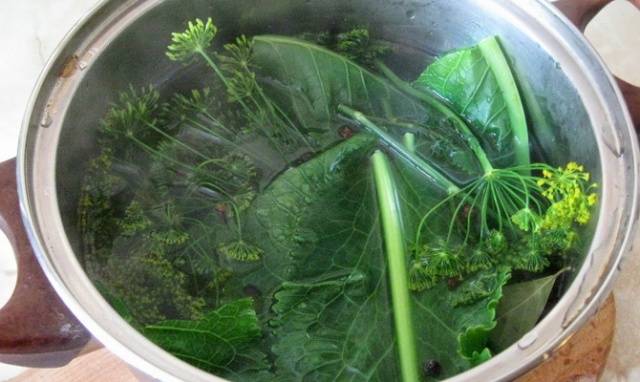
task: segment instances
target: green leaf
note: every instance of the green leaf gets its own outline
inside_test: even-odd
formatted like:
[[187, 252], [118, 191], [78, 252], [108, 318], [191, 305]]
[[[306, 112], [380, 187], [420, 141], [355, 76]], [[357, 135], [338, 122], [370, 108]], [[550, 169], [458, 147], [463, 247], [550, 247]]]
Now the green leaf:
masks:
[[435, 92], [449, 101], [454, 110], [470, 122], [472, 130], [477, 135], [493, 164], [499, 167], [529, 164], [529, 145], [526, 119], [520, 95], [514, 78], [496, 37], [489, 37], [476, 46], [447, 54], [430, 65], [413, 84], [417, 89]]
[[[445, 378], [453, 376], [489, 359], [491, 354], [487, 344], [489, 335], [496, 325], [496, 307], [503, 293], [503, 287], [510, 278], [510, 271], [506, 268], [500, 268], [496, 270], [481, 271], [465, 280], [454, 291], [450, 290], [446, 282], [442, 282], [430, 289], [414, 295], [414, 314], [422, 319], [416, 321], [416, 331], [418, 335], [419, 360], [435, 360], [442, 366], [442, 372], [437, 378]], [[471, 298], [466, 294], [471, 285], [482, 278], [485, 292]], [[459, 303], [466, 298], [464, 305]]]
[[370, 180], [368, 169], [368, 158], [377, 142], [371, 135], [358, 134], [297, 167], [288, 169], [272, 182], [256, 199], [248, 213], [249, 219], [245, 225], [245, 236], [255, 243], [259, 243], [265, 253], [255, 266], [249, 269], [244, 281], [257, 286], [267, 294], [277, 288], [283, 281], [300, 280], [317, 277], [336, 271], [343, 272], [356, 264], [371, 229], [374, 213], [371, 209]]
[[256, 200], [252, 208], [257, 218], [245, 225], [246, 235], [254, 235], [252, 241], [260, 244], [264, 251], [260, 264], [244, 276], [243, 284], [255, 285], [266, 296], [276, 295], [274, 302], [264, 296], [265, 313], [274, 329], [271, 338], [277, 380], [393, 380], [399, 375], [393, 333], [393, 319], [387, 287], [385, 257], [383, 252], [369, 163], [369, 158], [376, 144], [375, 138], [365, 134], [358, 134], [297, 167], [289, 169], [278, 177]]
[[[384, 80], [342, 56], [316, 45], [299, 40], [280, 36], [255, 36], [254, 41], [254, 61], [259, 68], [258, 73], [260, 82], [276, 100], [280, 100], [291, 109], [292, 113], [303, 125], [308, 130], [313, 130], [319, 127], [328, 130], [336, 119], [337, 106], [341, 103], [354, 106], [364, 113], [392, 118], [412, 117], [417, 120], [424, 119], [425, 108], [392, 87]], [[281, 96], [291, 97], [286, 99]]]
[[501, 351], [507, 348], [522, 337], [535, 326], [543, 311], [553, 287], [557, 279], [561, 272], [554, 275], [525, 282], [509, 285], [504, 288], [504, 297], [498, 306], [497, 311], [497, 317], [498, 325], [490, 337], [490, 341], [494, 350]]
[[144, 330], [144, 334], [162, 348], [181, 359], [205, 370], [223, 374], [231, 370], [238, 371], [233, 365], [241, 365], [245, 371], [250, 370], [258, 371], [267, 368], [265, 354], [251, 349], [262, 335], [252, 300], [244, 298], [222, 306], [206, 315], [200, 320], [191, 321], [181, 320], [169, 320], [146, 326]]
[[[357, 135], [306, 163], [283, 174], [255, 201], [260, 225], [252, 227], [251, 231], [265, 234], [254, 239], [265, 248], [262, 269], [246, 277], [246, 282], [258, 286], [268, 294], [271, 287], [277, 285], [273, 304], [271, 324], [276, 377], [280, 380], [396, 380], [400, 374], [398, 350], [394, 338], [395, 322], [390, 301], [389, 281], [369, 168], [366, 163], [376, 141], [368, 135]], [[435, 358], [443, 367], [443, 376], [453, 375], [489, 358], [491, 354], [486, 347], [487, 335], [495, 325], [495, 306], [502, 295], [501, 289], [509, 277], [508, 269], [476, 275], [464, 282], [458, 292], [449, 290], [445, 283], [412, 298], [412, 313], [416, 319], [414, 330], [419, 362]], [[441, 195], [416, 171], [399, 171], [400, 198], [407, 224], [421, 216], [426, 208]], [[408, 203], [420, 194], [428, 196], [421, 199], [422, 203]], [[476, 292], [481, 286], [488, 290]]]
[[278, 380], [308, 380], [325, 381], [332, 380], [385, 381], [396, 380], [400, 374], [395, 355], [391, 308], [386, 302], [388, 297], [384, 286], [385, 276], [381, 256], [376, 256], [379, 268], [369, 274], [359, 273], [311, 283], [284, 283], [276, 295], [276, 302], [273, 307], [276, 317], [272, 322], [276, 340], [272, 350], [276, 357], [276, 373]]
[[453, 177], [464, 181], [479, 174], [479, 165], [468, 149], [466, 141], [453, 126], [451, 121], [433, 108], [403, 93], [387, 81], [344, 57], [321, 47], [301, 40], [278, 36], [255, 36], [254, 41], [254, 61], [257, 67], [257, 79], [268, 95], [272, 99], [308, 133], [325, 143], [335, 141], [339, 127], [345, 124], [336, 111], [339, 105], [345, 105], [363, 113], [391, 131], [399, 140], [405, 130], [419, 130], [424, 141], [419, 154]]

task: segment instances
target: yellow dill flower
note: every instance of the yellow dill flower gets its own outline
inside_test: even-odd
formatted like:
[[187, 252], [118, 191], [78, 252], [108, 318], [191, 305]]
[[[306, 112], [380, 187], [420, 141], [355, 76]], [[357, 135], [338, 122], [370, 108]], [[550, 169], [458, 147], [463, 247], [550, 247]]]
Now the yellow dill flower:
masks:
[[575, 162], [570, 162], [563, 168], [561, 167], [555, 170], [543, 170], [543, 177], [536, 182], [542, 189], [542, 195], [552, 202], [544, 216], [541, 227], [551, 229], [571, 226], [574, 222], [580, 224], [586, 224], [591, 218], [591, 214], [590, 207], [596, 204], [598, 199], [595, 193], [588, 194], [584, 191], [596, 188], [596, 184], [589, 185], [585, 184], [590, 178], [589, 174], [583, 170], [585, 167]]
[[584, 167], [575, 162], [569, 162], [566, 167], [566, 170], [570, 172], [584, 172]]

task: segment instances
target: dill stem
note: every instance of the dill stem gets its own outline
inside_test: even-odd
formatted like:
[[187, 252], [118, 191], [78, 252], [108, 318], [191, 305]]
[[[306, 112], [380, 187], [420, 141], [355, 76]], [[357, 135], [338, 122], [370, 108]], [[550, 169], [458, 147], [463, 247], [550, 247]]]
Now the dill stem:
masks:
[[159, 134], [169, 141], [182, 147], [186, 149], [196, 155], [204, 159], [208, 159], [208, 157], [203, 154], [189, 145], [172, 136], [161, 129], [155, 126], [155, 124], [150, 122], [146, 122], [145, 124], [157, 133]]
[[413, 324], [412, 320], [407, 271], [407, 256], [400, 211], [399, 200], [391, 173], [390, 165], [387, 156], [380, 151], [376, 151], [372, 157], [373, 169], [380, 213], [382, 222], [382, 227], [389, 271], [389, 282], [391, 291], [395, 326], [402, 378], [403, 382], [419, 382], [419, 376]]
[[[223, 133], [229, 134], [227, 135], [233, 136], [235, 133], [224, 125], [223, 123], [213, 116], [208, 112], [208, 111], [204, 110], [200, 112], [204, 115], [204, 117], [208, 118], [213, 125], [219, 128], [225, 132]], [[191, 121], [192, 121], [196, 120], [195, 116], [186, 118]]]
[[[226, 77], [204, 49], [200, 49], [196, 51], [203, 58], [210, 68], [214, 71], [216, 75], [223, 83], [226, 89], [231, 89], [232, 87]], [[259, 125], [261, 121], [259, 117], [242, 99], [238, 98], [237, 101], [252, 119]], [[279, 152], [281, 151], [276, 142], [272, 139], [268, 133], [264, 135], [272, 142]], [[260, 105], [254, 97], [250, 97], [253, 102], [255, 103], [257, 108], [260, 109]]]
[[[216, 64], [207, 53], [203, 49], [199, 49], [197, 52], [213, 70], [217, 76], [223, 83], [228, 90], [232, 88], [228, 80]], [[252, 119], [259, 125], [261, 121], [259, 117], [240, 97], [237, 101]], [[268, 132], [264, 134], [271, 142], [278, 151], [278, 152], [282, 154], [282, 151], [277, 142], [272, 138]], [[262, 108], [260, 104], [254, 97], [250, 95], [249, 97], [259, 110]], [[274, 117], [278, 117], [273, 114], [273, 110], [269, 106], [269, 102], [267, 101], [267, 106]], [[265, 98], [266, 101], [266, 97], [258, 86], [260, 92]]]
[[188, 118], [187, 120], [192, 123], [195, 128], [200, 130], [213, 136], [218, 139], [222, 142], [240, 151], [244, 154], [257, 161], [259, 161], [263, 158], [258, 157], [254, 152], [250, 151], [231, 140], [225, 137], [218, 132], [208, 127], [202, 123], [198, 121]]
[[[190, 170], [194, 169], [193, 168], [165, 155], [159, 151], [152, 148], [145, 143], [135, 137], [134, 135], [129, 138], [143, 149], [149, 152], [153, 155], [156, 155], [166, 160], [184, 167]], [[239, 236], [241, 237], [241, 230], [242, 232], [241, 224], [239, 220], [239, 212], [236, 205], [234, 198], [230, 195], [221, 187], [215, 184], [207, 182], [208, 183], [203, 183], [203, 186], [208, 186], [220, 193], [229, 199], [231, 205], [234, 210], [238, 231]]]
[[[210, 68], [214, 71], [217, 76], [223, 83], [227, 89], [231, 89], [231, 85], [226, 77], [211, 58], [205, 51], [204, 49], [199, 49], [195, 51], [203, 58]], [[252, 115], [252, 117], [256, 118], [255, 114], [242, 99], [238, 99], [237, 101], [246, 111]]]
[[[205, 160], [207, 160], [201, 164], [207, 164], [212, 163], [221, 169], [226, 170], [237, 176], [242, 176], [244, 175], [239, 173], [212, 161], [211, 159], [187, 144], [166, 133], [152, 124], [147, 122], [146, 125], [158, 133], [165, 137], [168, 141], [178, 145], [186, 149]], [[170, 157], [164, 154], [160, 151], [151, 147], [133, 136], [129, 138], [134, 141], [139, 146], [150, 153], [170, 162], [176, 165], [178, 165], [189, 171], [194, 171], [201, 168], [201, 166], [196, 167], [186, 164], [179, 160]], [[224, 180], [214, 176], [211, 177], [224, 184]]]
[[142, 149], [153, 155], [155, 155], [162, 159], [163, 159], [173, 164], [181, 167], [187, 170], [192, 171], [193, 167], [185, 164], [172, 158], [153, 148], [133, 135], [127, 137], [136, 144]]
[[[205, 61], [223, 83], [227, 89], [231, 89], [231, 86], [228, 80], [216, 64], [206, 52], [203, 48], [196, 50], [196, 51]], [[286, 162], [289, 166], [291, 164], [278, 142], [273, 138], [269, 132], [265, 132], [264, 135]], [[261, 120], [247, 104], [241, 99], [236, 100], [252, 119], [259, 125], [261, 124]], [[304, 170], [300, 170], [302, 175], [310, 184], [313, 184]], [[250, 98], [259, 110], [262, 107], [252, 95]]]

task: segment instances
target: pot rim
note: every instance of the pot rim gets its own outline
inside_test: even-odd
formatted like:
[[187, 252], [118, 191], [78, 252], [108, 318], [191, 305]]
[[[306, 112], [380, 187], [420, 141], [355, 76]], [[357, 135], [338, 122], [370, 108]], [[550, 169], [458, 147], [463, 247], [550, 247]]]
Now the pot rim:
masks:
[[[614, 218], [601, 214], [589, 252], [575, 280], [562, 298], [541, 322], [518, 343], [479, 366], [453, 377], [449, 381], [504, 380], [513, 378], [536, 366], [590, 318], [607, 296], [620, 269], [620, 263], [631, 248], [638, 216], [638, 193], [640, 186], [640, 165], [637, 138], [620, 90], [598, 55], [581, 34], [552, 4], [542, 0], [526, 1], [510, 0], [500, 7], [494, 2], [485, 5], [503, 13], [521, 28], [543, 28], [536, 33], [549, 39], [555, 53], [560, 54], [559, 62], [567, 62], [566, 70], [572, 70], [569, 76], [576, 84], [589, 113], [597, 139], [603, 174], [603, 192], [613, 193], [613, 198], [603, 194], [600, 211], [614, 211]], [[92, 30], [100, 25], [106, 31], [125, 27], [163, 0], [101, 0], [65, 37], [48, 61], [36, 84], [24, 116], [17, 158], [18, 190], [24, 224], [38, 260], [49, 281], [71, 311], [100, 342], [128, 363], [155, 378], [165, 381], [223, 381], [168, 354], [138, 333], [106, 303], [81, 268], [66, 237], [57, 205], [55, 173], [55, 160], [45, 161], [42, 157], [54, 158], [63, 117], [57, 118], [56, 110], [63, 111], [81, 77], [59, 78], [55, 71], [69, 57], [77, 52], [80, 60], [100, 52], [95, 47], [110, 37], [101, 30]], [[40, 126], [40, 120], [54, 118], [54, 122], [47, 128]], [[609, 237], [613, 227], [619, 228], [613, 244]], [[613, 186], [621, 184], [624, 195], [617, 195]], [[66, 268], [60, 265], [60, 255], [67, 261]], [[40, 152], [45, 140], [51, 147]], [[597, 269], [599, 274], [589, 274], [589, 269]], [[82, 296], [77, 291], [78, 285], [84, 288]], [[534, 19], [537, 25], [526, 25], [529, 20]], [[89, 313], [88, 304], [94, 305]], [[512, 13], [505, 10], [508, 5]]]

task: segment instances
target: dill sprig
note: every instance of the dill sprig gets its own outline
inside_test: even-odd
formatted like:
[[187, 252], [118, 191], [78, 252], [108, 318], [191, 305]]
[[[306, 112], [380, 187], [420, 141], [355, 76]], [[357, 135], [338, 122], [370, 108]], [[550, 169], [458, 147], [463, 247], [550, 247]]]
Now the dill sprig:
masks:
[[161, 139], [163, 135], [171, 132], [162, 131], [156, 128], [148, 128], [151, 126], [158, 126], [162, 125], [159, 112], [161, 108], [161, 104], [159, 101], [160, 96], [159, 92], [152, 87], [144, 87], [140, 90], [136, 90], [131, 86], [128, 91], [120, 93], [118, 100], [114, 103], [107, 113], [101, 124], [101, 132], [113, 141], [115, 147], [122, 143], [127, 144], [131, 140], [135, 140], [143, 143], [148, 146], [153, 146]]
[[376, 61], [382, 59], [392, 51], [390, 44], [385, 41], [371, 37], [369, 29], [363, 26], [357, 26], [345, 32], [339, 33], [333, 33], [325, 32], [313, 33], [307, 32], [300, 35], [299, 38], [318, 44], [336, 52], [357, 63], [370, 69], [375, 69], [375, 65]]
[[197, 20], [188, 22], [187, 28], [184, 32], [178, 33], [172, 33], [172, 38], [171, 43], [168, 47], [167, 56], [172, 60], [182, 62], [186, 64], [192, 62], [197, 54], [202, 54], [205, 50], [209, 48], [217, 33], [217, 28], [213, 23], [212, 19], [208, 19], [205, 23], [200, 19], [195, 19]]
[[[505, 264], [517, 269], [533, 272], [540, 272], [550, 265], [548, 257], [559, 252], [565, 252], [571, 248], [577, 236], [574, 225], [585, 225], [591, 218], [590, 210], [597, 201], [597, 197], [593, 190], [598, 186], [589, 183], [589, 175], [580, 164], [570, 162], [566, 167], [554, 168], [541, 162], [504, 168], [494, 168], [488, 160], [480, 144], [462, 120], [460, 133], [466, 137], [470, 147], [482, 160], [483, 174], [465, 185], [459, 186], [434, 167], [415, 154], [415, 138], [412, 133], [405, 134], [404, 141], [409, 143], [410, 148], [398, 142], [382, 127], [386, 121], [378, 119], [375, 124], [367, 115], [340, 104], [339, 111], [380, 138], [389, 147], [403, 157], [417, 169], [435, 181], [448, 195], [425, 213], [418, 223], [413, 244], [417, 257], [411, 267], [414, 282], [411, 289], [420, 290], [443, 278], [466, 275], [491, 264]], [[435, 245], [424, 238], [429, 224], [442, 225], [435, 216], [449, 215], [450, 219], [444, 230], [444, 243]], [[478, 243], [481, 252], [469, 252], [469, 246]], [[516, 254], [503, 256], [508, 250]]]
[[[237, 243], [228, 245], [229, 251], [237, 249], [239, 258], [252, 258], [241, 253], [248, 253], [243, 236], [241, 212], [248, 207], [255, 196], [257, 179], [255, 161], [237, 142], [237, 129], [228, 127], [212, 110], [216, 103], [209, 89], [195, 90], [185, 95], [176, 95], [169, 102], [161, 103], [158, 91], [150, 87], [138, 91], [131, 89], [120, 96], [119, 101], [112, 106], [102, 123], [102, 132], [119, 147], [132, 147], [154, 159], [154, 163], [149, 168], [148, 184], [138, 194], [140, 199], [131, 204], [125, 213], [120, 229], [124, 236], [142, 234], [161, 248], [183, 246], [190, 237], [187, 232], [187, 226], [205, 224], [197, 209], [193, 209], [189, 204], [209, 203], [210, 211], [222, 210], [225, 225], [228, 217], [233, 221]], [[197, 41], [192, 44], [186, 44], [178, 57], [186, 60], [188, 48], [197, 50], [206, 39], [203, 35], [211, 35], [205, 23], [192, 23], [186, 34]], [[165, 200], [173, 200], [174, 195], [180, 195], [180, 201], [167, 204]], [[174, 36], [176, 40], [185, 43], [185, 39]]]
[[383, 41], [371, 38], [368, 28], [359, 27], [345, 33], [342, 33], [337, 36], [336, 51], [346, 57], [367, 67], [371, 68], [375, 67], [375, 62], [390, 53], [391, 49], [390, 45]]
[[234, 260], [242, 262], [254, 262], [260, 260], [264, 252], [259, 248], [244, 241], [240, 240], [234, 242], [223, 244], [218, 247], [218, 251], [222, 254]]
[[258, 69], [253, 62], [253, 41], [242, 35], [236, 39], [234, 43], [224, 44], [224, 54], [217, 55], [220, 65], [220, 69], [227, 75], [229, 86], [228, 93], [231, 101], [233, 102], [250, 97], [257, 91], [257, 86], [255, 70]]
[[255, 131], [266, 137], [270, 141], [274, 148], [286, 158], [287, 147], [294, 147], [298, 144], [302, 144], [314, 153], [317, 149], [310, 140], [296, 125], [264, 92], [256, 80], [255, 67], [252, 63], [251, 57], [253, 50], [251, 40], [244, 36], [239, 37], [234, 43], [226, 44], [222, 53], [215, 55], [210, 55], [207, 51], [213, 42], [217, 29], [210, 18], [205, 22], [197, 18], [195, 22], [190, 22], [184, 32], [173, 34], [172, 43], [168, 49], [167, 56], [172, 60], [189, 64], [199, 57], [212, 69], [214, 74], [225, 86], [229, 99], [239, 104], [249, 124], [254, 127]]

